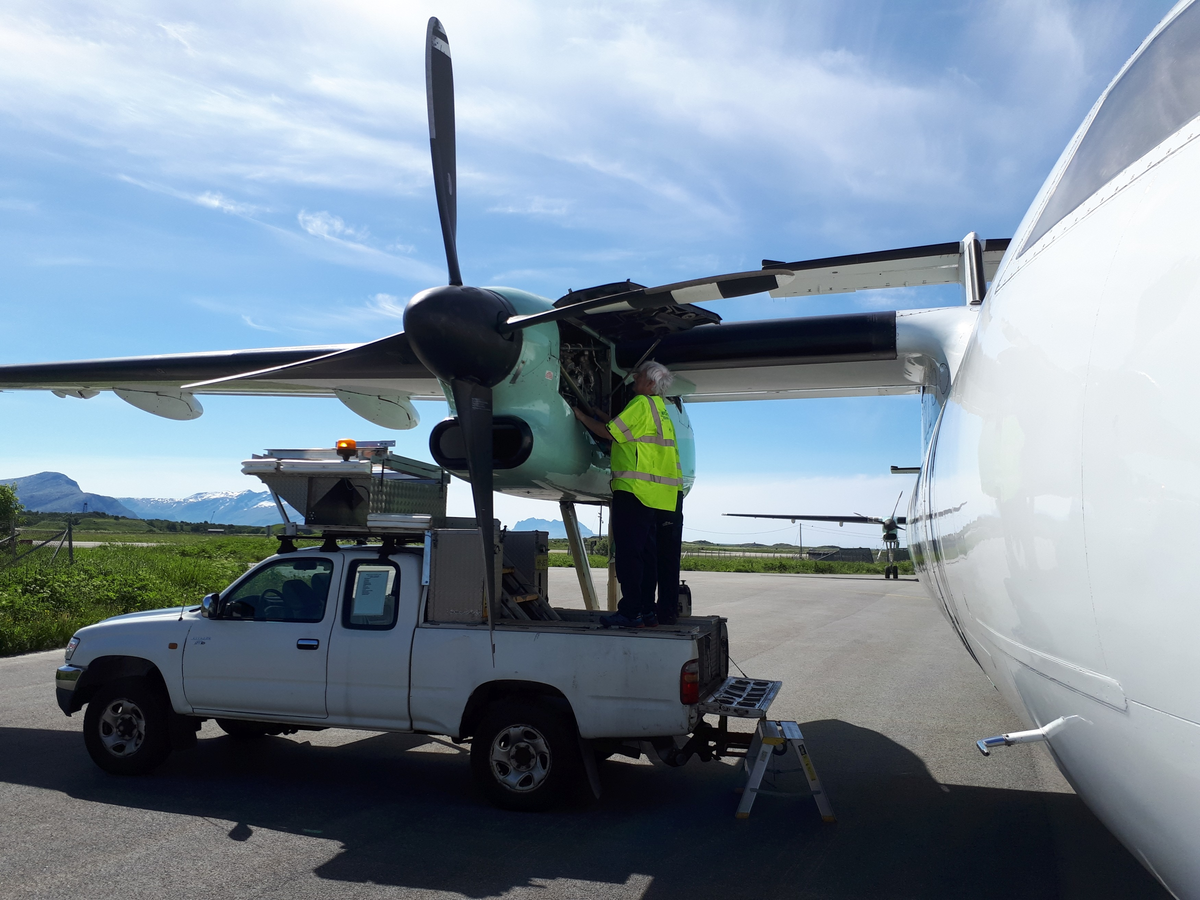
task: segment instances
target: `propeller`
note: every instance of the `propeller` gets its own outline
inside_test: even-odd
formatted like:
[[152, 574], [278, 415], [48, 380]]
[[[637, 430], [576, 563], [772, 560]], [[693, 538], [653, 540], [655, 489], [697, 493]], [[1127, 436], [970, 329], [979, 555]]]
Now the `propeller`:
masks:
[[489, 614], [489, 630], [493, 632], [497, 609], [493, 491], [492, 388], [513, 368], [519, 357], [522, 344], [520, 334], [500, 334], [499, 325], [515, 313], [511, 306], [496, 293], [462, 284], [456, 240], [456, 170], [453, 79], [449, 42], [446, 31], [435, 17], [428, 22], [426, 49], [426, 80], [432, 162], [436, 196], [447, 260], [448, 285], [425, 290], [412, 298], [404, 311], [404, 329], [414, 353], [435, 376], [449, 385], [464, 440], [476, 518], [480, 530]]
[[463, 285], [457, 246], [457, 204], [454, 87], [449, 38], [438, 18], [428, 20], [426, 44], [426, 84], [433, 177], [448, 270], [447, 285], [422, 291], [410, 300], [404, 311], [404, 337], [421, 363], [444, 384], [448, 385], [463, 435], [476, 516], [480, 529], [491, 628], [495, 618], [498, 589], [494, 576], [496, 548], [493, 530], [493, 388], [512, 370], [521, 355], [523, 328], [587, 313], [649, 308], [742, 296], [772, 290], [791, 282], [795, 274], [788, 267], [729, 274], [652, 287], [629, 283], [628, 290], [602, 297], [566, 295], [553, 310], [521, 317], [503, 297], [489, 290]]
[[901, 520], [897, 519], [896, 515], [900, 501], [903, 496], [903, 491], [901, 491], [894, 506], [893, 512], [890, 517], [890, 520], [897, 525], [895, 526], [905, 531], [903, 524], [900, 524]]

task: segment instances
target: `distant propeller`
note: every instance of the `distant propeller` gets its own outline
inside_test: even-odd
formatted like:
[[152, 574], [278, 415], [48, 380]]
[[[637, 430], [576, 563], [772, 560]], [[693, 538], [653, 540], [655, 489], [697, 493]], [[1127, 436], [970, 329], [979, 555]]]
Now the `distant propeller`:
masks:
[[447, 259], [449, 285], [425, 290], [412, 298], [404, 311], [404, 331], [416, 356], [437, 377], [450, 387], [464, 440], [477, 524], [480, 530], [489, 614], [489, 630], [493, 630], [497, 611], [497, 589], [495, 567], [492, 388], [512, 369], [520, 355], [522, 341], [519, 334], [501, 335], [499, 325], [515, 313], [510, 304], [494, 292], [462, 285], [456, 240], [456, 173], [453, 76], [447, 32], [436, 18], [430, 18], [427, 31], [426, 77], [431, 153], [436, 194]]

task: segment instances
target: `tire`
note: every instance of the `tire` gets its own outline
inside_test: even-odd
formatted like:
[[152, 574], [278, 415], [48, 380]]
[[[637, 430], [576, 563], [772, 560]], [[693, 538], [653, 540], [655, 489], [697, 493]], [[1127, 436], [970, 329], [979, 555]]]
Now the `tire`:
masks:
[[272, 733], [272, 727], [264, 723], [233, 719], [217, 718], [216, 723], [229, 737], [239, 740], [251, 740], [264, 738]]
[[544, 703], [535, 701], [503, 700], [491, 706], [473, 735], [471, 754], [472, 773], [479, 789], [493, 805], [509, 810], [532, 811], [548, 809], [563, 802], [579, 785], [584, 775], [578, 740], [573, 722]]
[[143, 677], [118, 679], [99, 688], [88, 704], [84, 720], [84, 741], [89, 754], [98, 766], [111, 774], [124, 775], [141, 775], [151, 772], [165, 760], [171, 749], [168, 716], [168, 700], [161, 689]]

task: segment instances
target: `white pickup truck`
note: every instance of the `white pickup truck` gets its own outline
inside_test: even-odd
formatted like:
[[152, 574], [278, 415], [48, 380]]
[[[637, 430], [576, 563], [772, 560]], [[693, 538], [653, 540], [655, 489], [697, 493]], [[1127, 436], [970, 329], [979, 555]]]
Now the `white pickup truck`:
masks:
[[[674, 627], [603, 630], [594, 611], [555, 609], [535, 594], [516, 598], [529, 615], [514, 612], [488, 628], [477, 583], [464, 589], [460, 572], [470, 568], [448, 554], [477, 547], [478, 531], [457, 542], [434, 531], [420, 544], [341, 545], [281, 552], [257, 565], [224, 591], [205, 597], [201, 605], [121, 615], [81, 629], [71, 640], [56, 678], [58, 703], [68, 716], [86, 706], [83, 737], [94, 762], [113, 774], [141, 774], [159, 765], [172, 749], [193, 745], [202, 720], [213, 718], [231, 736], [246, 737], [334, 727], [444, 735], [459, 741], [470, 738], [472, 772], [486, 798], [505, 808], [542, 808], [588, 783], [597, 792], [595, 758], [630, 747], [653, 748], [676, 765], [694, 753], [708, 759], [713, 728], [703, 723], [701, 700], [729, 685], [726, 622], [718, 617], [682, 617]], [[750, 700], [764, 711], [771, 699], [760, 692]]]

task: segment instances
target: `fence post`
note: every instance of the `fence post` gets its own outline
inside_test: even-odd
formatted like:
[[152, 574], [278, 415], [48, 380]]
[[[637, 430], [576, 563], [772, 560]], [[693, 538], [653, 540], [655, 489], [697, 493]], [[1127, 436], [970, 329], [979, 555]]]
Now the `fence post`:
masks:
[[69, 564], [73, 564], [73, 538], [72, 523], [70, 518], [67, 519], [67, 534], [68, 556]]

